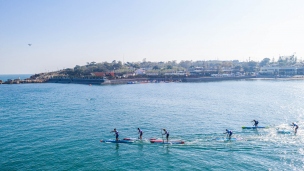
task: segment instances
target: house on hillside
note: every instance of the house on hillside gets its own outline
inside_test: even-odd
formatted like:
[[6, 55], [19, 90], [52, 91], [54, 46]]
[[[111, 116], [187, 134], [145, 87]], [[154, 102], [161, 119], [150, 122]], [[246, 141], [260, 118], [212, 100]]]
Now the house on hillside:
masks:
[[95, 72], [91, 73], [92, 76], [99, 77], [104, 77], [108, 76], [115, 77], [115, 73], [113, 72]]
[[147, 72], [143, 69], [138, 69], [134, 71], [135, 75], [143, 75]]
[[279, 70], [279, 75], [296, 75], [297, 73], [297, 68], [295, 67], [281, 67]]
[[261, 67], [259, 73], [259, 74], [264, 75], [277, 75], [279, 73], [279, 69], [281, 68], [277, 67], [273, 67], [269, 66], [271, 67]]
[[182, 71], [177, 71], [179, 72], [168, 72], [163, 75], [167, 76], [186, 76], [190, 75], [186, 72]]
[[294, 75], [303, 73], [303, 68], [299, 68], [299, 69], [295, 67], [291, 66], [287, 66], [289, 67], [261, 67], [259, 73], [259, 74], [264, 75]]
[[301, 68], [297, 68], [297, 74], [300, 75], [304, 75], [304, 67], [299, 67]]
[[135, 76], [135, 73], [130, 73], [132, 72], [124, 74], [121, 76], [124, 78], [132, 77]]
[[146, 72], [146, 75], [149, 76], [158, 76], [159, 74], [159, 72]]

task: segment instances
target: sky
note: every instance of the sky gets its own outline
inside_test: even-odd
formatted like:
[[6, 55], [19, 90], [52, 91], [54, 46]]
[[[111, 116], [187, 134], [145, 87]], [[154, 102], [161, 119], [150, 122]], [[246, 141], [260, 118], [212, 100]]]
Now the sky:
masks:
[[195, 61], [204, 60], [236, 60], [245, 61], [249, 60], [260, 61], [265, 58], [273, 58], [277, 60], [280, 55], [287, 56], [295, 54], [300, 61], [304, 55], [304, 0], [149, 0], [26, 0], [0, 0], [0, 74], [31, 74], [54, 71], [66, 68], [72, 68], [78, 65], [84, 65], [88, 62], [112, 62], [113, 60], [125, 62], [154, 61], [172, 61], [191, 60]]

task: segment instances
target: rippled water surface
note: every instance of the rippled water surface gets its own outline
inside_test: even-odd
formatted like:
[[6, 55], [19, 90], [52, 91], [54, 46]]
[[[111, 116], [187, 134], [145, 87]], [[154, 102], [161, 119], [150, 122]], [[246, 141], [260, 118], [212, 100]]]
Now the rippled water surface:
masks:
[[[246, 80], [204, 83], [174, 83], [140, 84], [108, 86], [94, 86], [71, 84], [40, 84], [0, 85], [0, 170], [6, 170], [291, 170], [304, 170], [304, 134], [302, 129], [304, 106], [304, 81], [257, 80], [245, 81]], [[139, 126], [144, 132], [144, 138], [162, 138], [161, 128], [167, 128], [170, 132], [170, 139], [181, 139], [185, 141], [184, 145], [171, 145], [151, 144], [147, 140], [130, 144], [101, 143], [100, 139], [114, 139], [113, 128], [117, 128], [120, 133], [120, 138], [129, 137], [138, 138], [137, 130]], [[242, 130], [241, 126], [251, 126], [253, 118], [259, 120], [261, 126], [269, 126], [269, 129], [251, 130]], [[300, 127], [297, 135], [292, 134], [278, 134], [276, 129], [292, 130], [291, 122], [297, 122]], [[225, 137], [224, 129], [231, 129], [238, 141], [216, 141], [216, 138]]]

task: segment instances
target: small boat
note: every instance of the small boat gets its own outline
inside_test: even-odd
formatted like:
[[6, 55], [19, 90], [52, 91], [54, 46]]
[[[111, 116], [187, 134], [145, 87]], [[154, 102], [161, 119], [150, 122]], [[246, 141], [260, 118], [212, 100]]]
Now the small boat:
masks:
[[108, 140], [100, 140], [100, 142], [109, 143], [132, 143], [135, 141], [131, 140], [116, 140], [118, 141], [110, 139]]
[[242, 126], [242, 129], [255, 129], [259, 128], [259, 129], [263, 128], [267, 128], [269, 127], [259, 126], [258, 127], [252, 126]]
[[151, 138], [150, 141], [150, 143], [161, 144], [184, 144], [185, 142], [181, 140], [172, 140], [167, 142], [166, 140], [160, 139]]

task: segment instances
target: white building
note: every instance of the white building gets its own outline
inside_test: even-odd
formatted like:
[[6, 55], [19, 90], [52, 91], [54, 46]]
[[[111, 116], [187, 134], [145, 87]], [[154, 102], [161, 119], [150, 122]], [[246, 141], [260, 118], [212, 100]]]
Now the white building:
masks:
[[280, 67], [261, 67], [259, 73], [259, 74], [264, 75], [272, 75], [280, 73], [279, 72]]
[[134, 71], [135, 75], [143, 75], [147, 72], [143, 69], [138, 69]]
[[259, 73], [259, 74], [264, 75], [296, 75], [297, 73], [297, 68], [295, 67], [290, 66], [288, 67], [261, 67]]

